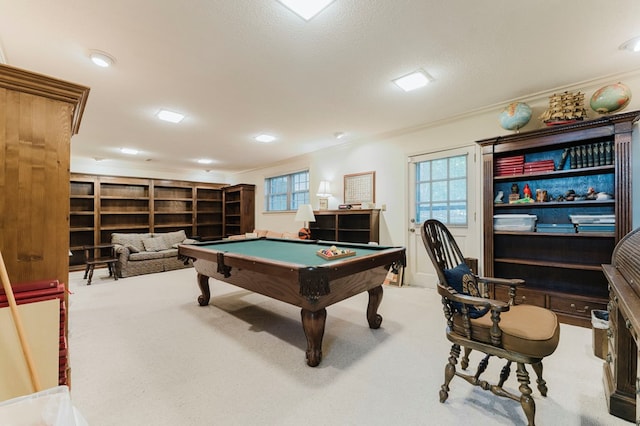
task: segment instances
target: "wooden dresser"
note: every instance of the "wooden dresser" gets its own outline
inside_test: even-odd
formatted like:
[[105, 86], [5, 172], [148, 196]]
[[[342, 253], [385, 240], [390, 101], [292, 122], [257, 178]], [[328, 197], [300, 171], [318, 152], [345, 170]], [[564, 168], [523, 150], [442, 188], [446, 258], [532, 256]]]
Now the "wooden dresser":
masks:
[[636, 409], [640, 397], [638, 393], [640, 386], [638, 339], [640, 332], [640, 227], [625, 236], [615, 247], [610, 265], [603, 265], [604, 273], [609, 283], [610, 300], [608, 306], [609, 313], [608, 350], [604, 367], [604, 388], [610, 413], [640, 425], [640, 418]]

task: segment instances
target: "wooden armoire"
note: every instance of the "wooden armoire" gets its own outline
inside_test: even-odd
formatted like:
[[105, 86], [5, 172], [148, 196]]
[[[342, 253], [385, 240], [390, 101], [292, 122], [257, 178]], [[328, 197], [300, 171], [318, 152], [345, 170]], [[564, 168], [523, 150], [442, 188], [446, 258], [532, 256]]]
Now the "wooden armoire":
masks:
[[69, 262], [69, 203], [70, 147], [71, 135], [77, 134], [90, 88], [35, 73], [0, 64], [0, 249], [12, 284], [30, 281], [56, 279], [63, 283], [68, 284]]

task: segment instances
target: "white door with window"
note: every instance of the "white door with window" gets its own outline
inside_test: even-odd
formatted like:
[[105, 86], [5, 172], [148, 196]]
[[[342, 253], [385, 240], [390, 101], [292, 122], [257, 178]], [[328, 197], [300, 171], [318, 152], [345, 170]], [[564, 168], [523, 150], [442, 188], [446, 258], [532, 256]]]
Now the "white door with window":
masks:
[[407, 229], [408, 233], [407, 244], [407, 268], [405, 272], [405, 281], [414, 285], [431, 288], [436, 288], [437, 276], [422, 242], [421, 233], [421, 226], [425, 220], [433, 218], [441, 221], [449, 228], [465, 256], [477, 256], [480, 238], [479, 225], [479, 218], [476, 212], [481, 187], [479, 167], [476, 163], [473, 147], [469, 147], [409, 157], [409, 198]]

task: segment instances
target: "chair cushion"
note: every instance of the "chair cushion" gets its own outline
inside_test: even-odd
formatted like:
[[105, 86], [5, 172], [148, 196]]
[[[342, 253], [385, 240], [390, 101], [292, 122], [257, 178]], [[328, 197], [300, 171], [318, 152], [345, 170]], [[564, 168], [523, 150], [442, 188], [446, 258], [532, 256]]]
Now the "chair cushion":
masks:
[[[477, 282], [475, 276], [466, 263], [462, 263], [451, 269], [446, 269], [443, 271], [447, 282], [446, 284], [461, 294], [478, 297], [482, 297], [477, 285]], [[488, 312], [488, 308], [478, 308], [474, 306], [469, 306], [469, 316], [472, 318], [480, 318]], [[453, 306], [456, 312], [461, 312], [462, 304], [458, 302], [453, 302]]]
[[129, 261], [143, 261], [155, 259], [161, 259], [164, 257], [164, 253], [161, 251], [142, 251], [144, 252], [134, 253], [130, 254], [129, 259]]
[[151, 252], [165, 250], [170, 248], [165, 239], [161, 237], [153, 237], [151, 238], [147, 238], [142, 241], [146, 251]]
[[[502, 331], [502, 347], [506, 350], [524, 354], [533, 357], [543, 358], [554, 352], [558, 344], [560, 329], [556, 314], [551, 310], [531, 305], [512, 305], [509, 311], [501, 313], [499, 326]], [[473, 339], [487, 343], [491, 343], [490, 332], [492, 325], [491, 316], [487, 315], [480, 318], [471, 320], [472, 333]], [[454, 330], [458, 333], [464, 335], [461, 315], [456, 315], [454, 319]]]

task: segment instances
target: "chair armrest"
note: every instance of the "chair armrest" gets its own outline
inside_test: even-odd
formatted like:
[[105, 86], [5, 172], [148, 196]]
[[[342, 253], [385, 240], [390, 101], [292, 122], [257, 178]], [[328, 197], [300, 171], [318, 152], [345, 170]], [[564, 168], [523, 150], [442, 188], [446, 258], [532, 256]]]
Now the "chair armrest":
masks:
[[114, 245], [114, 250], [119, 263], [123, 264], [123, 265], [127, 263], [130, 254], [130, 250], [125, 246], [117, 244]]
[[514, 286], [520, 287], [525, 285], [525, 281], [522, 279], [510, 279], [491, 277], [477, 277], [478, 281], [480, 281], [491, 284], [496, 284]]
[[118, 254], [126, 247], [120, 244], [113, 244], [114, 250], [116, 254]]
[[456, 302], [468, 305], [481, 306], [500, 312], [509, 310], [510, 305], [508, 303], [498, 300], [481, 297], [477, 297], [459, 293], [452, 288], [439, 283], [437, 287], [438, 293], [443, 297], [453, 302]]
[[490, 284], [509, 285], [509, 305], [515, 305], [517, 287], [524, 287], [526, 282], [522, 279], [509, 279], [490, 277], [477, 277], [478, 282], [482, 282], [486, 290], [486, 284]]
[[497, 312], [501, 312], [508, 311], [510, 308], [509, 303], [498, 300], [471, 296], [458, 293], [453, 289], [448, 297], [451, 301], [457, 302], [468, 305], [479, 306], [485, 307]]
[[[464, 305], [482, 306], [490, 309], [486, 315], [491, 315], [492, 326], [490, 330], [491, 342], [493, 346], [502, 347], [502, 332], [499, 326], [500, 318], [500, 313], [510, 310], [510, 304], [502, 301], [471, 296], [460, 294], [451, 288], [447, 288], [439, 284], [438, 289], [443, 299], [447, 299], [451, 302], [461, 303]], [[465, 336], [469, 339], [473, 339], [471, 320], [467, 307], [462, 310], [462, 322]], [[445, 304], [445, 314], [449, 328], [453, 330], [453, 311], [449, 304]]]

